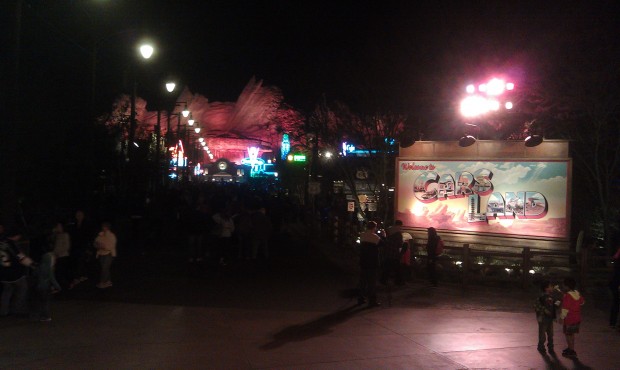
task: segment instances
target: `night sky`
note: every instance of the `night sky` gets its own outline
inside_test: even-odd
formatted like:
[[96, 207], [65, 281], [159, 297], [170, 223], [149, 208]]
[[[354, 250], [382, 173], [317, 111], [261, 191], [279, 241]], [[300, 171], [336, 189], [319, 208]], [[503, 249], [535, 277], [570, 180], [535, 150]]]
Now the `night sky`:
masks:
[[[252, 76], [281, 89], [286, 102], [307, 113], [325, 95], [328, 101], [341, 101], [362, 113], [393, 110], [424, 119], [451, 119], [458, 98], [466, 84], [499, 73], [515, 81], [519, 87], [560, 59], [561, 50], [594, 30], [617, 34], [616, 4], [612, 2], [528, 1], [371, 1], [158, 1], [101, 0], [63, 1], [23, 0], [20, 88], [26, 105], [35, 107], [28, 115], [46, 115], [51, 121], [80, 120], [90, 107], [91, 83], [93, 72], [91, 57], [93, 40], [97, 40], [96, 88], [95, 105], [99, 113], [106, 111], [119, 93], [130, 91], [133, 67], [138, 78], [138, 94], [153, 102], [163, 93], [163, 82], [170, 76], [212, 101], [234, 101]], [[157, 43], [157, 54], [151, 61], [131, 67], [137, 59], [135, 46], [145, 36]]]

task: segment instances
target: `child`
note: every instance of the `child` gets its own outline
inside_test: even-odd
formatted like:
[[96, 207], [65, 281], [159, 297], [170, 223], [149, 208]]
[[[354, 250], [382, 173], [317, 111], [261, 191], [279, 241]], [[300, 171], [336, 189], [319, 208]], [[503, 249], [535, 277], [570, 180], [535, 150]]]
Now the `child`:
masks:
[[585, 300], [576, 289], [576, 281], [572, 278], [569, 277], [564, 280], [564, 284], [568, 290], [564, 295], [562, 302], [561, 318], [563, 321], [563, 331], [565, 335], [568, 347], [562, 353], [562, 355], [576, 358], [577, 354], [574, 349], [575, 339], [575, 334], [579, 333], [579, 329], [581, 321], [581, 307], [585, 302]]
[[42, 257], [37, 270], [37, 287], [38, 313], [40, 321], [51, 321], [51, 312], [50, 308], [51, 304], [51, 298], [52, 294], [61, 290], [61, 288], [55, 277], [54, 268], [56, 258], [54, 253], [49, 249]]
[[538, 323], [539, 335], [538, 345], [537, 348], [539, 352], [544, 353], [546, 348], [544, 346], [546, 337], [548, 352], [553, 353], [553, 322], [556, 317], [556, 307], [560, 305], [560, 301], [554, 298], [554, 286], [548, 281], [543, 281], [541, 284], [542, 293], [536, 301], [535, 307], [536, 315]]

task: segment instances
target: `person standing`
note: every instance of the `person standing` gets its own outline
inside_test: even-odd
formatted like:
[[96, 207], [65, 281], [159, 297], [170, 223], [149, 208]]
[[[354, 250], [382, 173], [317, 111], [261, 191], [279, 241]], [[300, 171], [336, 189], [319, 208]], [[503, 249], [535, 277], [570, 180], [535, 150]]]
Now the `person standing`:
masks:
[[51, 304], [52, 294], [61, 290], [61, 287], [55, 277], [54, 269], [57, 258], [53, 251], [47, 251], [42, 257], [37, 269], [37, 303], [38, 319], [41, 321], [51, 321]]
[[269, 240], [271, 236], [273, 228], [271, 221], [267, 213], [265, 208], [261, 208], [252, 212], [250, 218], [251, 225], [252, 249], [252, 259], [257, 259], [261, 250], [264, 259], [269, 259]]
[[2, 291], [0, 307], [0, 316], [6, 316], [12, 313], [13, 314], [23, 315], [27, 314], [27, 305], [28, 283], [27, 279], [29, 267], [33, 265], [33, 261], [18, 249], [17, 242], [21, 239], [22, 234], [14, 229], [6, 233], [6, 237], [0, 241], [0, 281], [2, 284]]
[[96, 287], [103, 289], [112, 287], [111, 274], [111, 267], [113, 260], [117, 254], [116, 246], [117, 244], [117, 239], [115, 234], [111, 230], [111, 224], [107, 222], [104, 222], [100, 231], [94, 242], [94, 244], [96, 251], [96, 255], [99, 261], [101, 269], [100, 280]]
[[234, 255], [233, 253], [232, 238], [235, 227], [232, 219], [228, 210], [224, 210], [213, 215], [213, 220], [217, 226], [215, 227], [218, 231], [217, 240], [219, 252], [218, 254], [219, 258], [219, 264], [223, 266], [232, 261]]
[[74, 222], [70, 224], [68, 230], [70, 235], [70, 239], [72, 243], [70, 251], [70, 257], [72, 265], [72, 270], [73, 280], [70, 285], [71, 288], [88, 279], [87, 266], [92, 257], [92, 242], [95, 235], [96, 235], [94, 226], [92, 226], [84, 211], [78, 209], [75, 214], [75, 218]]
[[432, 286], [435, 287], [437, 286], [437, 280], [436, 267], [437, 257], [440, 253], [439, 252], [439, 243], [441, 242], [441, 238], [437, 233], [436, 229], [432, 227], [428, 227], [427, 247], [426, 245], [427, 253], [427, 272], [429, 280]]
[[577, 354], [575, 350], [575, 334], [579, 333], [580, 325], [582, 320], [581, 315], [581, 307], [585, 302], [585, 300], [576, 289], [576, 282], [573, 278], [569, 277], [564, 280], [564, 284], [568, 291], [563, 295], [562, 304], [561, 318], [563, 321], [563, 329], [568, 347], [562, 351], [562, 355], [570, 357], [577, 357]]
[[556, 318], [556, 307], [560, 305], [560, 300], [556, 301], [553, 294], [554, 288], [553, 284], [548, 281], [543, 281], [541, 284], [542, 294], [537, 298], [535, 306], [536, 316], [538, 324], [538, 343], [537, 348], [539, 352], [544, 353], [545, 351], [545, 343], [546, 341], [549, 353], [553, 353], [554, 349], [553, 332], [553, 322]]
[[389, 279], [393, 277], [396, 285], [402, 285], [403, 281], [401, 273], [401, 269], [400, 262], [404, 251], [401, 252], [403, 246], [402, 221], [396, 220], [393, 226], [389, 228], [387, 232], [388, 236], [385, 240], [382, 258], [383, 256], [383, 268], [382, 275], [380, 280], [382, 284], [387, 284]]
[[361, 305], [368, 301], [368, 306], [373, 307], [380, 306], [381, 303], [377, 300], [376, 286], [379, 264], [379, 252], [382, 241], [381, 237], [377, 233], [377, 223], [373, 221], [369, 221], [366, 227], [366, 231], [362, 232], [360, 236], [360, 290], [357, 304]]
[[50, 243], [52, 247], [52, 251], [55, 256], [55, 268], [54, 268], [57, 279], [63, 288], [67, 288], [70, 280], [69, 274], [70, 262], [69, 258], [71, 246], [70, 234], [64, 231], [63, 223], [58, 222], [53, 228]]

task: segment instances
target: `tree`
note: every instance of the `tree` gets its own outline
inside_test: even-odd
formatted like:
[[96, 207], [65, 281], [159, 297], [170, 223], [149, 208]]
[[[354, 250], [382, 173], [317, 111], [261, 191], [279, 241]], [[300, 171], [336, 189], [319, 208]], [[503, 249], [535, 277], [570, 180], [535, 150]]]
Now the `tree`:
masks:
[[[575, 188], [583, 192], [579, 197], [575, 197], [575, 203], [588, 198], [584, 195], [589, 193], [595, 201], [596, 206], [592, 213], [600, 215], [601, 228], [600, 233], [592, 232], [596, 238], [604, 239], [606, 246], [610, 250], [614, 224], [617, 220], [619, 204], [617, 200], [618, 182], [620, 175], [620, 136], [617, 131], [620, 118], [620, 57], [615, 33], [604, 33], [597, 31], [602, 28], [584, 25], [579, 37], [568, 39], [559, 36], [555, 41], [556, 49], [550, 49], [549, 62], [543, 71], [545, 76], [538, 88], [532, 91], [532, 95], [540, 109], [535, 116], [539, 131], [547, 137], [559, 137], [571, 140], [571, 153], [575, 160], [576, 174]], [[580, 189], [582, 183], [587, 185]]]
[[[334, 176], [342, 180], [351, 192], [360, 212], [366, 217], [366, 213], [361, 205], [359, 196], [362, 191], [374, 195], [377, 201], [377, 218], [388, 222], [390, 206], [388, 192], [394, 181], [394, 161], [397, 154], [397, 142], [404, 132], [406, 117], [391, 113], [380, 113], [370, 116], [360, 117], [342, 103], [334, 103], [332, 108], [323, 98], [308, 119], [308, 126], [307, 131], [313, 133], [316, 138], [312, 160], [312, 166], [317, 167], [320, 156], [320, 150], [341, 154], [333, 160], [336, 170]], [[342, 152], [342, 142], [354, 144], [360, 156], [348, 155]], [[316, 169], [311, 172], [316, 173]]]

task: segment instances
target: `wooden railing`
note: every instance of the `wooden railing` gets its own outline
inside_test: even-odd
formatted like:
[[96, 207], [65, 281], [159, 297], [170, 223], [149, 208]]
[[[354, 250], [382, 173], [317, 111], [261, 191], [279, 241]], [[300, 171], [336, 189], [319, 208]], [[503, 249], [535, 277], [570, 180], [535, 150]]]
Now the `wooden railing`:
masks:
[[[611, 272], [608, 262], [609, 257], [593, 255], [591, 248], [583, 248], [579, 252], [550, 250], [539, 250], [528, 247], [516, 248], [513, 252], [499, 246], [463, 244], [453, 244], [445, 242], [444, 252], [438, 259], [437, 263], [441, 265], [446, 274], [459, 277], [462, 285], [467, 286], [473, 279], [478, 277], [489, 280], [518, 282], [521, 287], [528, 287], [535, 279], [561, 279], [566, 276], [571, 275], [577, 278], [582, 287], [602, 282]], [[425, 265], [427, 256], [425, 248], [426, 240], [422, 239], [414, 239], [410, 241], [412, 265], [419, 267]]]

